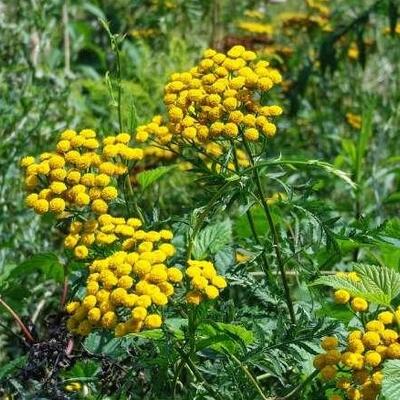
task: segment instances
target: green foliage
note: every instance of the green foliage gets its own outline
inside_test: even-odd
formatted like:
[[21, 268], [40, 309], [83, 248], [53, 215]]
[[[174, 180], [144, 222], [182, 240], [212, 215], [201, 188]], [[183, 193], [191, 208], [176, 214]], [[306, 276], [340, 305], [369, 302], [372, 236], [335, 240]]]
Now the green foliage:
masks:
[[64, 276], [64, 269], [62, 264], [60, 263], [59, 258], [56, 254], [52, 253], [45, 253], [41, 254], [37, 254], [33, 256], [29, 259], [25, 261], [12, 270], [10, 274], [11, 279], [19, 277], [31, 273], [35, 271], [39, 271], [43, 274], [45, 279], [53, 279], [57, 282], [63, 282]]
[[322, 277], [316, 280], [312, 285], [327, 285], [337, 289], [346, 289], [351, 295], [361, 297], [376, 304], [390, 307], [392, 300], [400, 294], [400, 273], [383, 266], [360, 264], [355, 264], [353, 269], [357, 274], [360, 280], [354, 280], [348, 277], [336, 276], [328, 276]]
[[218, 352], [226, 353], [226, 352], [234, 354], [240, 351], [247, 346], [253, 343], [254, 340], [252, 332], [239, 325], [220, 323], [206, 323], [199, 326], [199, 333], [202, 338], [197, 341], [196, 349], [199, 351], [209, 348]]
[[385, 397], [385, 400], [395, 400], [398, 398], [398, 394], [400, 390], [400, 360], [389, 360], [385, 362], [382, 372], [384, 376], [382, 387], [382, 393]]
[[12, 373], [14, 373], [25, 364], [27, 360], [27, 356], [20, 356], [10, 361], [4, 365], [0, 368], [0, 382], [5, 379], [9, 377]]
[[156, 182], [175, 168], [175, 166], [162, 166], [157, 168], [142, 172], [137, 175], [137, 179], [142, 189], [144, 190], [152, 185], [152, 184]]
[[201, 230], [196, 236], [194, 240], [193, 246], [192, 253], [195, 259], [200, 260], [205, 259], [209, 255], [215, 255], [218, 251], [223, 249], [231, 241], [232, 235], [232, 225], [230, 220], [226, 219], [226, 220], [210, 225]]

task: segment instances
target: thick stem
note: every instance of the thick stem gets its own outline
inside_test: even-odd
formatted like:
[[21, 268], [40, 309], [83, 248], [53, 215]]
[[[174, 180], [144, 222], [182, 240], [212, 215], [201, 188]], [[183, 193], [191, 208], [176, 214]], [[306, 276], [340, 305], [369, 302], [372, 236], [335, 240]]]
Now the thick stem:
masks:
[[24, 335], [28, 342], [34, 343], [35, 341], [30, 332], [18, 315], [0, 296], [0, 303], [10, 314], [14, 319], [21, 329]]
[[[284, 268], [284, 263], [283, 258], [281, 252], [278, 233], [275, 225], [273, 221], [269, 206], [268, 206], [262, 186], [260, 176], [257, 168], [254, 168], [253, 173], [258, 193], [259, 199], [263, 208], [272, 236], [273, 240], [273, 245], [277, 260], [278, 267], [281, 277], [282, 282], [284, 289], [286, 301], [289, 312], [290, 318], [293, 324], [296, 323], [296, 319], [292, 300], [291, 299], [290, 291]], [[244, 144], [252, 165], [253, 166], [255, 165], [254, 158], [252, 154], [251, 150], [246, 140], [243, 138]]]

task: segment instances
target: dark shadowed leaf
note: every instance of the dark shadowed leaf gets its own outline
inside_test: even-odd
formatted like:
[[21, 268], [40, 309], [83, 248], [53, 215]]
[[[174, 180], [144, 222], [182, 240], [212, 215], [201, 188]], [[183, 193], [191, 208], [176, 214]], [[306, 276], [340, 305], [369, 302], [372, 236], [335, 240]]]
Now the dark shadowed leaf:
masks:
[[54, 253], [41, 253], [33, 256], [28, 260], [24, 262], [19, 265], [11, 272], [10, 277], [11, 278], [19, 277], [24, 276], [35, 271], [39, 271], [43, 273], [46, 279], [53, 279], [58, 282], [63, 282], [64, 274], [63, 267], [58, 258]]

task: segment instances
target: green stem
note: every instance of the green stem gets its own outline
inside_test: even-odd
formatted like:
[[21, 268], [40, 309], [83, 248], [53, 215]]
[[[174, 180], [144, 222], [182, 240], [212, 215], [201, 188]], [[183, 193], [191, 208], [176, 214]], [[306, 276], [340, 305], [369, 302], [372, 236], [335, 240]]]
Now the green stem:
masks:
[[[129, 173], [128, 172], [125, 179], [125, 183], [128, 189], [130, 199], [131, 199], [133, 206], [134, 210], [139, 218], [144, 222], [144, 216], [142, 212], [139, 207], [135, 198], [135, 194], [132, 187], [132, 183], [131, 182]], [[128, 203], [129, 199], [127, 200], [125, 196], [125, 202], [127, 203], [128, 213], [130, 213], [129, 207]]]
[[186, 355], [184, 351], [177, 345], [176, 347], [181, 356], [185, 361], [186, 366], [189, 370], [196, 378], [198, 381], [202, 382], [205, 388], [214, 399], [223, 400], [222, 396], [217, 392], [214, 389], [206, 380], [202, 375], [188, 355]]
[[0, 297], [0, 303], [10, 314], [14, 319], [21, 329], [24, 335], [28, 342], [34, 343], [35, 341], [29, 330], [22, 321], [16, 312]]
[[245, 374], [258, 392], [263, 400], [270, 400], [265, 395], [262, 390], [257, 381], [253, 376], [247, 367], [248, 366], [243, 365], [240, 360], [236, 358], [237, 357], [232, 354], [228, 354], [230, 358], [235, 361], [235, 362]]
[[285, 396], [279, 399], [280, 400], [288, 400], [292, 398], [296, 395], [302, 390], [318, 375], [319, 371], [317, 370], [316, 370], [311, 374], [302, 382], [288, 394]]
[[[251, 212], [249, 208], [246, 212], [246, 214], [252, 234], [255, 241], [261, 248], [262, 246], [262, 251], [261, 256], [263, 264], [263, 269], [270, 284], [272, 284], [273, 278], [269, 266], [265, 253], [265, 246], [262, 245], [255, 227], [254, 221]], [[235, 143], [232, 139], [230, 141], [232, 149], [235, 168], [238, 174], [240, 173], [240, 168], [237, 156]]]
[[61, 310], [63, 310], [66, 302], [68, 291], [68, 273], [67, 266], [65, 265], [63, 265], [63, 275], [64, 273], [63, 287], [60, 302], [60, 306]]
[[176, 372], [174, 376], [173, 383], [173, 398], [176, 398], [176, 394], [178, 381], [184, 366], [185, 366], [186, 360], [183, 358], [181, 358], [181, 360], [177, 368]]
[[[270, 209], [266, 201], [264, 192], [262, 186], [260, 176], [257, 168], [254, 168], [253, 173], [255, 180], [259, 198], [261, 202], [270, 230], [272, 234], [273, 241], [273, 245], [277, 260], [277, 262], [283, 285], [286, 299], [287, 306], [289, 311], [290, 318], [293, 324], [296, 324], [296, 319], [293, 304], [290, 293], [290, 291], [285, 272], [283, 258], [281, 252], [278, 233], [275, 225], [273, 221]], [[243, 141], [251, 163], [253, 167], [255, 163], [251, 150], [247, 142], [243, 137]]]

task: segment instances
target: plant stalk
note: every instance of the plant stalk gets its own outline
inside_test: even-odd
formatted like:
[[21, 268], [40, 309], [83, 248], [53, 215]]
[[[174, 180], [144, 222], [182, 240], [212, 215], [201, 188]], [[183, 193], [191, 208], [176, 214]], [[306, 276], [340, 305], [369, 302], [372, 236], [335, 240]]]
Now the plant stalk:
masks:
[[[246, 214], [252, 234], [255, 241], [259, 246], [263, 248], [262, 251], [261, 256], [263, 264], [263, 269], [267, 279], [268, 279], [269, 283], [273, 284], [272, 276], [269, 265], [268, 261], [265, 254], [265, 246], [263, 246], [259, 238], [250, 209], [246, 210]], [[233, 140], [230, 140], [232, 148], [234, 162], [237, 173], [240, 173], [240, 168], [236, 152], [235, 144]]]
[[0, 297], [0, 303], [10, 314], [14, 319], [21, 329], [27, 341], [31, 343], [34, 343], [35, 341], [29, 330], [26, 326], [22, 321], [16, 312]]
[[257, 381], [253, 376], [247, 367], [248, 366], [243, 365], [240, 360], [236, 358], [233, 354], [229, 354], [232, 360], [236, 361], [235, 362], [245, 374], [251, 382], [252, 384], [260, 395], [263, 400], [271, 400], [266, 397]]
[[[284, 263], [283, 258], [281, 252], [278, 233], [275, 225], [273, 221], [269, 206], [265, 199], [265, 195], [263, 190], [259, 173], [257, 168], [254, 168], [253, 175], [255, 180], [258, 193], [259, 199], [263, 208], [270, 230], [272, 234], [274, 250], [277, 258], [277, 262], [282, 282], [284, 289], [286, 301], [291, 321], [294, 325], [296, 322], [296, 320], [293, 303], [291, 298], [290, 291], [284, 268]], [[244, 145], [250, 159], [252, 166], [254, 166], [255, 162], [251, 150], [247, 141], [243, 138]]]

